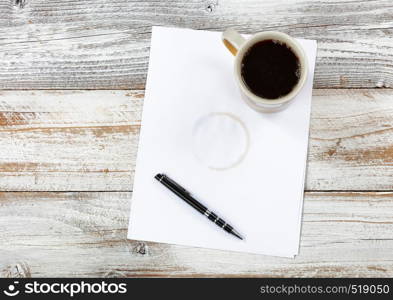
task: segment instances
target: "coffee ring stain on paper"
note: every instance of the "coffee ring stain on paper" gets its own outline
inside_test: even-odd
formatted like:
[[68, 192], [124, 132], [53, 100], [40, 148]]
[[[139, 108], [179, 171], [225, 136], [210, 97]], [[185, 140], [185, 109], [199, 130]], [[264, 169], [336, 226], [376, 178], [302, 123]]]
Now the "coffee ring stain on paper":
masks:
[[193, 146], [192, 150], [197, 160], [202, 164], [212, 170], [226, 170], [234, 167], [240, 164], [244, 159], [249, 151], [250, 141], [250, 134], [245, 124], [240, 118], [233, 114], [224, 112], [212, 112], [198, 119], [194, 125], [192, 134]]

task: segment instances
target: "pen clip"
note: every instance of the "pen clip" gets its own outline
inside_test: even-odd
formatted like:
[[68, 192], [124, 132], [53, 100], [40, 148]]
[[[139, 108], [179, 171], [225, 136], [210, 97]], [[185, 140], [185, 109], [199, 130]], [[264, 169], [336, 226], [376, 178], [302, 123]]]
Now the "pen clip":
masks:
[[166, 181], [167, 181], [173, 185], [178, 189], [185, 193], [190, 194], [189, 192], [173, 180], [167, 176], [163, 174], [164, 177]]

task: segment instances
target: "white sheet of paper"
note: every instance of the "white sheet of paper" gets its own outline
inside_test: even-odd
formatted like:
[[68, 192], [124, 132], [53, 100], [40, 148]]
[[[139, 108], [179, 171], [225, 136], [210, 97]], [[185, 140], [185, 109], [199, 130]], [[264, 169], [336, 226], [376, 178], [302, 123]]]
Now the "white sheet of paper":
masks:
[[[298, 39], [308, 56], [309, 74], [305, 86], [290, 106], [282, 112], [268, 114], [258, 113], [247, 106], [242, 100], [233, 73], [234, 58], [221, 42], [221, 33], [159, 27], [153, 27], [149, 67], [132, 201], [128, 238], [132, 239], [288, 257], [293, 257], [298, 253], [300, 233], [313, 78], [316, 53], [316, 41]], [[229, 234], [208, 220], [153, 178], [158, 173], [164, 173], [182, 185], [196, 198], [238, 230], [246, 238], [242, 241]]]

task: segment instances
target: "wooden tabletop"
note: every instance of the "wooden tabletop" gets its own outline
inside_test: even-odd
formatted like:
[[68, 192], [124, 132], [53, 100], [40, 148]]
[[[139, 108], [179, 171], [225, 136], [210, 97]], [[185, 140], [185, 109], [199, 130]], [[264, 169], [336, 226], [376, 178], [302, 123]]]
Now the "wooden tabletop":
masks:
[[[298, 276], [337, 277], [344, 276], [393, 277], [393, 4], [391, 0], [360, 1], [248, 0], [191, 1], [187, 0], [167, 1], [90, 0], [86, 1], [0, 0], [0, 196], [0, 276], [118, 277], [123, 276]], [[152, 25], [173, 26], [218, 31], [233, 26], [243, 33], [271, 30], [282, 31], [294, 36], [318, 40], [318, 49], [314, 85], [305, 198], [300, 253], [295, 259], [289, 259], [127, 240], [126, 236], [143, 102]]]

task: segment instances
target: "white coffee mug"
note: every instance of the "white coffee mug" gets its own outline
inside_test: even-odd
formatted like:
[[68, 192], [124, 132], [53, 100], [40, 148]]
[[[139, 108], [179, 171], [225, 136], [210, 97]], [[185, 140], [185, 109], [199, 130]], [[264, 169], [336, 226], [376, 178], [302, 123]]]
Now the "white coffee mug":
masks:
[[[306, 80], [308, 68], [307, 65], [307, 60], [304, 51], [299, 43], [293, 38], [286, 34], [279, 32], [269, 31], [257, 33], [247, 40], [233, 29], [229, 28], [222, 35], [222, 39], [225, 45], [228, 49], [235, 57], [234, 69], [235, 77], [241, 91], [242, 97], [249, 106], [254, 109], [261, 112], [274, 112], [284, 109], [295, 97], [301, 90]], [[291, 92], [277, 99], [266, 99], [256, 95], [245, 84], [241, 74], [242, 61], [244, 56], [251, 47], [256, 43], [266, 40], [275, 40], [286, 44], [294, 53], [298, 57], [300, 66], [300, 74], [299, 81], [291, 91]]]

